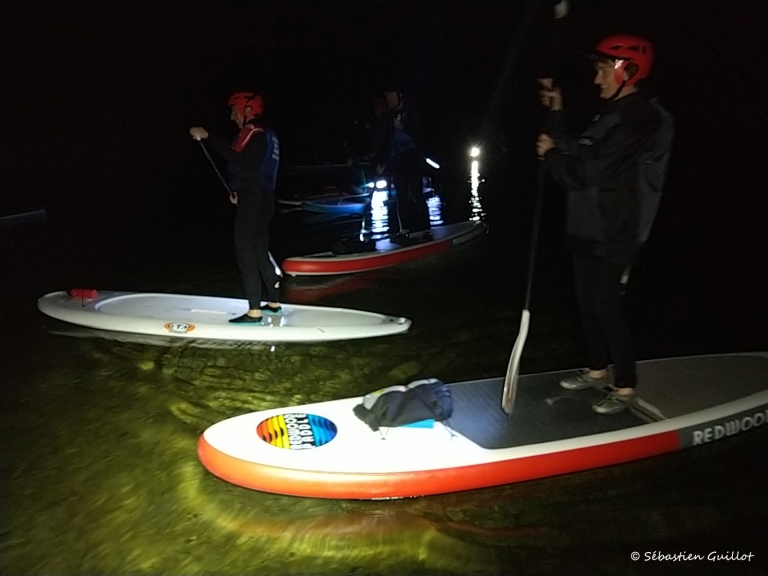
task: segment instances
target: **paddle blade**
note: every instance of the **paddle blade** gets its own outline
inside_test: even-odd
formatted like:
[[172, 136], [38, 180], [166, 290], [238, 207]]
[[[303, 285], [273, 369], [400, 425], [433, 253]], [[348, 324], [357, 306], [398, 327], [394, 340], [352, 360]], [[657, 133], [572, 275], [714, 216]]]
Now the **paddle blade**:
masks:
[[519, 333], [511, 354], [505, 379], [502, 400], [502, 408], [506, 414], [511, 415], [513, 408], [516, 395], [520, 360], [527, 336], [530, 319], [530, 312], [525, 308], [522, 313]]

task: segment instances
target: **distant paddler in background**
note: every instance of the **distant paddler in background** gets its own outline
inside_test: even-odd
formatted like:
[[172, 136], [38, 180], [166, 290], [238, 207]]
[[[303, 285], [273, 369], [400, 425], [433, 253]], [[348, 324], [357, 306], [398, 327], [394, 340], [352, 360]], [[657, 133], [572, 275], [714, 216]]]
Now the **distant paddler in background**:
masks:
[[396, 192], [399, 218], [399, 229], [397, 237], [407, 240], [411, 234], [421, 233], [421, 239], [431, 237], [429, 211], [423, 191], [423, 162], [421, 124], [413, 104], [397, 86], [391, 85], [385, 89], [384, 95], [388, 110], [384, 118], [384, 124], [380, 137], [380, 146], [374, 161], [377, 165], [377, 174], [389, 173]]

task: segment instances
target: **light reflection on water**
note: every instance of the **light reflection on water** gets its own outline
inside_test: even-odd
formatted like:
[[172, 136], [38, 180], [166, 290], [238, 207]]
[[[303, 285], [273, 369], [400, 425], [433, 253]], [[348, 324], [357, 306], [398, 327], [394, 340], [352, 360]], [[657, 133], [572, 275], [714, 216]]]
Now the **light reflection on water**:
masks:
[[385, 503], [356, 503], [284, 498], [255, 493], [237, 494], [222, 490], [198, 466], [192, 464], [178, 469], [180, 494], [185, 502], [194, 506], [205, 520], [222, 532], [267, 553], [260, 554], [262, 562], [273, 561], [276, 569], [294, 573], [320, 574], [331, 565], [338, 565], [366, 567], [365, 573], [382, 571], [395, 573], [409, 566], [436, 573], [454, 573], [459, 566], [465, 572], [475, 572], [488, 569], [487, 558], [482, 550], [458, 538], [438, 520], [431, 520], [409, 506], [401, 508]]
[[[399, 222], [391, 227], [390, 220], [394, 221], [398, 218], [396, 197], [394, 191], [384, 190], [375, 190], [372, 194], [369, 213], [363, 222], [360, 236], [361, 240], [368, 236], [378, 237], [395, 232], [400, 228]], [[431, 226], [438, 226], [444, 223], [442, 215], [442, 203], [440, 197], [433, 192], [428, 192], [426, 200]]]
[[386, 234], [389, 228], [389, 215], [388, 202], [390, 194], [388, 190], [377, 190], [373, 192], [371, 202], [371, 221], [370, 226], [367, 230], [364, 222], [362, 234], [367, 232], [373, 234]]
[[470, 191], [470, 220], [476, 221], [485, 219], [485, 214], [480, 200], [479, 189], [481, 181], [478, 160], [472, 160], [471, 164], [470, 177], [471, 190]]
[[[395, 230], [399, 229], [399, 225], [390, 226], [390, 220], [398, 218], [395, 190], [375, 188], [371, 196], [370, 208], [362, 224], [359, 236], [360, 241], [371, 236], [375, 237], [388, 234]], [[473, 160], [471, 164], [470, 177], [470, 195], [469, 199], [470, 215], [469, 220], [475, 221], [484, 219], [485, 215], [481, 202], [479, 191], [481, 181], [478, 160]], [[438, 226], [444, 224], [444, 220], [442, 212], [443, 202], [439, 194], [432, 186], [432, 180], [428, 177], [424, 177], [424, 187], [431, 226]]]

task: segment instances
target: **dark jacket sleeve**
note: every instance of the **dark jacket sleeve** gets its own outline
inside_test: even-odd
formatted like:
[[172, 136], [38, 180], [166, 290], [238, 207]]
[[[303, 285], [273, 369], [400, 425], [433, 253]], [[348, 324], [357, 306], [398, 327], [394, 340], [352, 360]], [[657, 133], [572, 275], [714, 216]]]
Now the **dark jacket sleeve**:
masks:
[[419, 116], [414, 107], [407, 103], [404, 107], [400, 109], [388, 111], [383, 119], [384, 125], [379, 142], [374, 155], [373, 160], [375, 164], [386, 165], [391, 161], [392, 145], [392, 140], [394, 129], [394, 122], [396, 117], [400, 116], [403, 125], [403, 129], [411, 139], [417, 150], [422, 153], [424, 137], [424, 132], [423, 125]]
[[389, 152], [390, 142], [392, 137], [394, 117], [392, 110], [388, 110], [382, 117], [382, 127], [379, 133], [378, 141], [375, 147], [375, 153], [373, 157], [373, 163], [379, 165], [385, 165], [389, 163]]
[[409, 134], [419, 152], [423, 152], [425, 136], [425, 131], [421, 116], [413, 105], [406, 108], [402, 118], [405, 131]]
[[221, 138], [213, 134], [209, 134], [209, 140], [216, 151], [222, 156], [229, 161], [237, 161], [243, 166], [251, 165], [257, 168], [265, 150], [265, 135], [262, 133], [256, 135], [242, 151], [238, 152], [233, 149], [230, 145]]
[[236, 162], [239, 167], [240, 177], [244, 185], [257, 181], [261, 162], [264, 156], [266, 147], [266, 134], [262, 132], [255, 134], [242, 151], [238, 152], [233, 149], [230, 145], [221, 138], [213, 134], [209, 134], [209, 140], [214, 149], [223, 157], [230, 162]]
[[636, 162], [656, 128], [653, 118], [647, 118], [637, 115], [626, 115], [614, 110], [604, 115], [577, 138], [566, 135], [559, 138], [555, 133], [556, 147], [547, 152], [544, 157], [545, 168], [557, 183], [568, 190], [582, 190], [592, 187], [609, 188]]
[[578, 134], [569, 126], [567, 115], [563, 109], [556, 111], [551, 111], [547, 114], [544, 125], [541, 131], [552, 136], [559, 144], [566, 145], [575, 142], [578, 138]]

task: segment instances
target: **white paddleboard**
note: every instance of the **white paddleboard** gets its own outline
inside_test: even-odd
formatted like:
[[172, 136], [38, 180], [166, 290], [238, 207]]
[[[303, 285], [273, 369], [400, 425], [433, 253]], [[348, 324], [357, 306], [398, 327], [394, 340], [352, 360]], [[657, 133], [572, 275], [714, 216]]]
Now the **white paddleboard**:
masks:
[[38, 300], [38, 309], [45, 314], [63, 321], [96, 329], [153, 335], [172, 336], [183, 338], [275, 342], [305, 342], [356, 339], [391, 335], [406, 332], [412, 324], [409, 319], [356, 310], [315, 306], [283, 304], [283, 315], [265, 314], [263, 325], [229, 323], [229, 319], [242, 315], [248, 310], [248, 302], [242, 299], [174, 294], [95, 291], [84, 291], [88, 297], [70, 296], [68, 292], [60, 291], [45, 295]]
[[358, 397], [248, 413], [213, 424], [199, 438], [198, 455], [205, 468], [222, 479], [247, 488], [283, 494], [323, 498], [369, 499], [409, 497], [469, 490], [607, 466], [714, 442], [768, 424], [768, 353], [753, 353], [664, 359], [638, 362], [639, 387], [636, 406], [617, 415], [599, 415], [592, 410], [592, 404], [607, 392], [597, 389], [568, 391], [561, 388], [558, 381], [572, 371], [522, 375], [515, 410], [510, 418], [499, 407], [504, 378], [449, 384], [454, 407], [452, 416], [445, 422], [427, 421], [424, 426], [387, 428], [374, 431], [352, 412], [363, 400]]

